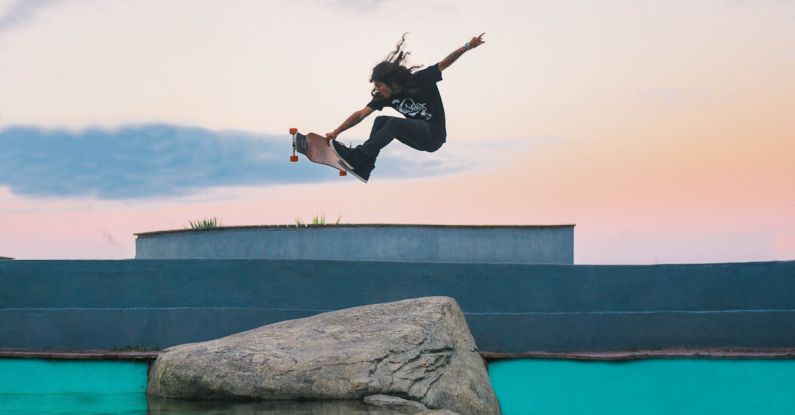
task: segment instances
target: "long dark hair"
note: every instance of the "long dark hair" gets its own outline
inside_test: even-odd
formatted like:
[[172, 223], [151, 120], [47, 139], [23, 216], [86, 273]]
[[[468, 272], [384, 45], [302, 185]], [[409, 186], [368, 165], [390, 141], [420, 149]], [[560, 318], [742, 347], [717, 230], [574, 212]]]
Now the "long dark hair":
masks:
[[[393, 51], [389, 53], [385, 59], [373, 68], [370, 82], [382, 82], [390, 87], [397, 85], [410, 95], [417, 94], [420, 89], [413, 75], [414, 71], [422, 67], [422, 65], [417, 65], [408, 67], [404, 65], [411, 52], [403, 50], [405, 39], [407, 33], [404, 33]], [[377, 91], [374, 87], [370, 94], [375, 97], [379, 96]]]

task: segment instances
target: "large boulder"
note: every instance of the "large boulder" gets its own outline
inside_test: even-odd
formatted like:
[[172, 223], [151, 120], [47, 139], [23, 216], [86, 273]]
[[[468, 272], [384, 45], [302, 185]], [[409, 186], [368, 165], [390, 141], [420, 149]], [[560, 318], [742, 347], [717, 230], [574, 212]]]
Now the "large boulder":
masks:
[[461, 311], [454, 299], [447, 297], [427, 297], [416, 299], [357, 307], [269, 325], [215, 340], [172, 347], [159, 356], [150, 371], [148, 393], [152, 396], [195, 399], [252, 399], [275, 400], [304, 399], [337, 399], [358, 400], [372, 394], [386, 394], [417, 401], [432, 409], [448, 409], [465, 414], [500, 414], [500, 409], [483, 362]]

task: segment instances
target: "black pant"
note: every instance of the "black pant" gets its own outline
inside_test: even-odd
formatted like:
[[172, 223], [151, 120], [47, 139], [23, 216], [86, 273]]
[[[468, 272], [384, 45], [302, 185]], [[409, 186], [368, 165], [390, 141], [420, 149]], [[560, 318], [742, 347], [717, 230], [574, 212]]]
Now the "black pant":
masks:
[[434, 134], [429, 123], [423, 120], [412, 119], [387, 116], [377, 116], [373, 125], [369, 139], [362, 144], [361, 149], [366, 155], [373, 158], [377, 157], [381, 149], [388, 145], [392, 140], [396, 138], [401, 142], [417, 150], [429, 152], [433, 152], [439, 149], [445, 143], [445, 134]]

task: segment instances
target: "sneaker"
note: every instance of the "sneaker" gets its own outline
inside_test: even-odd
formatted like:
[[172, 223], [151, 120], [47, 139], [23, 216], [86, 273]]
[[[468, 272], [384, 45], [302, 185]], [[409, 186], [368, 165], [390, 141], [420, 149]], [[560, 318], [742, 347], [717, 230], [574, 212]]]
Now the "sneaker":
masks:
[[376, 159], [367, 155], [360, 149], [361, 145], [356, 148], [351, 150], [348, 160], [352, 166], [352, 169], [348, 171], [366, 184], [369, 179], [371, 172], [375, 167], [374, 163]]
[[354, 150], [335, 140], [331, 140], [332, 145], [330, 146], [336, 155], [344, 169], [347, 170], [353, 169], [353, 165], [347, 160], [351, 157], [351, 153]]

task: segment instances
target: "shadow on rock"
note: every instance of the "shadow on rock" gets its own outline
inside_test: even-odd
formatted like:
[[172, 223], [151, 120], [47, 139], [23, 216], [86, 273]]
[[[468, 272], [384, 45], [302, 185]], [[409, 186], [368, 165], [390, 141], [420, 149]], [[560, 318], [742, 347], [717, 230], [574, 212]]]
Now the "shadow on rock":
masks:
[[407, 412], [396, 411], [375, 407], [356, 401], [271, 401], [249, 402], [199, 401], [177, 400], [149, 397], [149, 415], [219, 415], [223, 414], [238, 415], [349, 415], [365, 414], [372, 415], [403, 415]]

